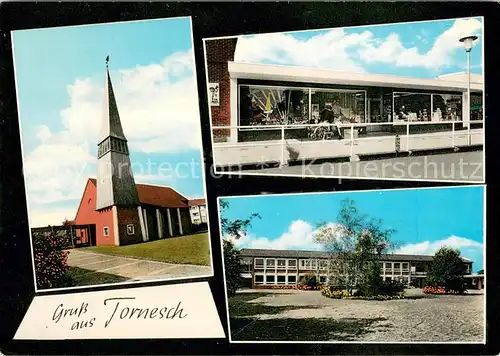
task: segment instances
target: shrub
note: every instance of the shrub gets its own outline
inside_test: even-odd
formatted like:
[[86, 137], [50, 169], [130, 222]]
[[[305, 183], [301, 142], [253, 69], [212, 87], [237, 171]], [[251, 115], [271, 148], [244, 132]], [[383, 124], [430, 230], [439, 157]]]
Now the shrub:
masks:
[[71, 283], [66, 274], [68, 267], [67, 262], [68, 252], [63, 249], [67, 246], [67, 241], [61, 238], [52, 232], [46, 232], [44, 233], [33, 233], [33, 248], [36, 277], [36, 282], [39, 289], [66, 286]]
[[308, 273], [302, 277], [300, 281], [300, 285], [305, 286], [307, 286], [311, 288], [315, 288], [317, 287], [319, 283], [317, 278], [315, 274], [311, 273]]
[[405, 294], [403, 291], [398, 293], [394, 295], [378, 294], [375, 295], [365, 296], [360, 293], [355, 293], [355, 295], [351, 295], [345, 290], [336, 289], [335, 287], [331, 286], [322, 286], [321, 291], [322, 295], [329, 298], [338, 299], [349, 299], [372, 300], [384, 300], [401, 299], [405, 298]]
[[227, 292], [230, 296], [235, 294], [237, 289], [239, 289], [242, 283], [242, 279], [241, 274], [242, 269], [240, 261], [240, 255], [239, 250], [235, 248], [234, 244], [228, 240], [223, 239], [223, 246], [224, 262], [226, 278], [226, 284]]
[[380, 293], [381, 294], [389, 296], [394, 296], [399, 295], [402, 291], [403, 293], [405, 288], [404, 284], [398, 281], [394, 281], [390, 280], [391, 281], [384, 281], [381, 286]]

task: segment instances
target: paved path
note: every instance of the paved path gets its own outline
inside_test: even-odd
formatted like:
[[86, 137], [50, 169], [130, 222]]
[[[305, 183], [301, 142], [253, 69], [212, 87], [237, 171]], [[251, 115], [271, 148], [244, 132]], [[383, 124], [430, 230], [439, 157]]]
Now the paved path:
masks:
[[[327, 318], [336, 321], [345, 321], [374, 320], [371, 324], [347, 336], [353, 340], [391, 342], [417, 341], [422, 342], [482, 342], [484, 334], [484, 295], [476, 292], [463, 296], [437, 296], [423, 295], [419, 289], [409, 290], [406, 294], [422, 298], [385, 301], [373, 301], [334, 299], [323, 297], [319, 291], [304, 291], [290, 290], [284, 291], [260, 290], [263, 296], [249, 301], [248, 304], [258, 304], [270, 307], [297, 307], [277, 313], [255, 315], [254, 318], [261, 320], [259, 327], [266, 327], [262, 322], [275, 320], [308, 319], [313, 318], [323, 320]], [[244, 292], [257, 292], [255, 289]]]
[[212, 275], [210, 266], [206, 266], [182, 264], [175, 264], [124, 257], [113, 256], [109, 255], [90, 252], [76, 249], [69, 250], [68, 262], [69, 266], [82, 268], [94, 271], [116, 275], [136, 280], [143, 280], [186, 277], [195, 277]]
[[241, 172], [265, 174], [299, 176], [346, 177], [377, 178], [424, 180], [475, 181], [482, 181], [484, 176], [483, 167], [483, 151], [471, 151], [467, 152], [450, 153], [420, 156], [403, 156], [395, 158], [372, 160], [364, 160], [357, 162], [343, 162], [337, 163], [327, 162], [314, 164], [314, 162], [280, 168], [266, 168], [255, 170], [246, 170]]

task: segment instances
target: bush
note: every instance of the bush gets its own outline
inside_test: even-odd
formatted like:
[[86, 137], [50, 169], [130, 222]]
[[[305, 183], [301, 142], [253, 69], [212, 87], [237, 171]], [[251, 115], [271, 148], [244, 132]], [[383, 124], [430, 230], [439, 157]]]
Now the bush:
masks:
[[398, 281], [394, 281], [390, 280], [391, 281], [384, 281], [381, 286], [380, 293], [381, 294], [389, 296], [394, 296], [398, 295], [403, 292], [405, 288], [404, 284]]
[[312, 273], [308, 273], [301, 278], [300, 283], [301, 286], [305, 286], [309, 287], [313, 289], [317, 287], [319, 283], [316, 275]]
[[64, 250], [67, 245], [67, 241], [61, 238], [52, 232], [46, 232], [44, 233], [33, 233], [33, 248], [37, 287], [41, 289], [54, 288], [71, 285], [72, 284], [66, 273], [69, 268], [67, 264], [68, 252]]
[[341, 290], [336, 288], [332, 286], [322, 286], [321, 291], [322, 295], [329, 298], [338, 299], [349, 299], [372, 300], [385, 300], [402, 299], [406, 297], [403, 291], [402, 291], [393, 295], [380, 294], [372, 295], [368, 296], [362, 295], [362, 293], [358, 291], [352, 296], [345, 290]]
[[234, 244], [228, 240], [223, 240], [223, 248], [225, 272], [227, 293], [230, 296], [235, 294], [237, 289], [241, 288], [242, 280], [241, 273], [242, 269], [240, 261], [240, 255], [239, 250], [235, 248]]

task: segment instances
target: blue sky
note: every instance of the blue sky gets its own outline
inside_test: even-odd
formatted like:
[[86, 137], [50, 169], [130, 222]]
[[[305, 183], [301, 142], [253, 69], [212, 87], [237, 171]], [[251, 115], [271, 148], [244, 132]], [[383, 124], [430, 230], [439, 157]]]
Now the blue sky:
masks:
[[[87, 177], [95, 177], [98, 132], [101, 122], [106, 55], [110, 56], [110, 71], [123, 127], [129, 143], [132, 163], [137, 167], [136, 182], [172, 186], [188, 197], [204, 196], [200, 151], [201, 145], [198, 104], [192, 49], [191, 25], [188, 17], [156, 20], [17, 31], [13, 32], [14, 54], [18, 99], [31, 225], [55, 224], [66, 218], [73, 218]], [[159, 172], [157, 167], [163, 163], [171, 166], [171, 173]], [[190, 163], [194, 168], [185, 168]]]
[[427, 78], [433, 78], [439, 75], [466, 71], [466, 56], [463, 46], [458, 39], [465, 35], [474, 34], [479, 36], [471, 53], [471, 72], [482, 74], [482, 18], [467, 18], [433, 21], [344, 28], [245, 36], [240, 38], [234, 60], [255, 63], [327, 68], [338, 70]]
[[483, 268], [484, 204], [484, 189], [481, 185], [470, 187], [397, 190], [287, 195], [267, 195], [252, 197], [243, 197], [227, 198], [230, 207], [221, 213], [223, 217], [230, 219], [243, 219], [254, 213], [259, 213], [262, 218], [254, 220], [245, 237], [237, 243], [239, 247], [290, 249], [322, 249], [312, 241], [311, 233], [321, 221], [335, 223], [337, 218], [341, 201], [347, 198], [354, 200], [361, 213], [383, 220], [383, 227], [396, 229], [391, 241], [402, 243], [397, 252], [404, 253], [433, 254], [442, 244], [461, 249], [462, 255], [474, 261], [474, 271]]

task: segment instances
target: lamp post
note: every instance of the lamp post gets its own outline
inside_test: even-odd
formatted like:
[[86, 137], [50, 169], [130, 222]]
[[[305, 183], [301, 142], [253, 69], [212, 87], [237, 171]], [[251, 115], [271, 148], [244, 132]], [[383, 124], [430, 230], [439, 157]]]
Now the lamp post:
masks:
[[470, 54], [473, 44], [473, 43], [478, 37], [474, 35], [470, 35], [468, 36], [462, 37], [459, 41], [463, 43], [466, 52], [467, 62], [467, 73], [468, 81], [467, 102], [467, 112], [468, 118], [467, 127], [470, 128], [470, 108], [471, 104], [470, 97]]

